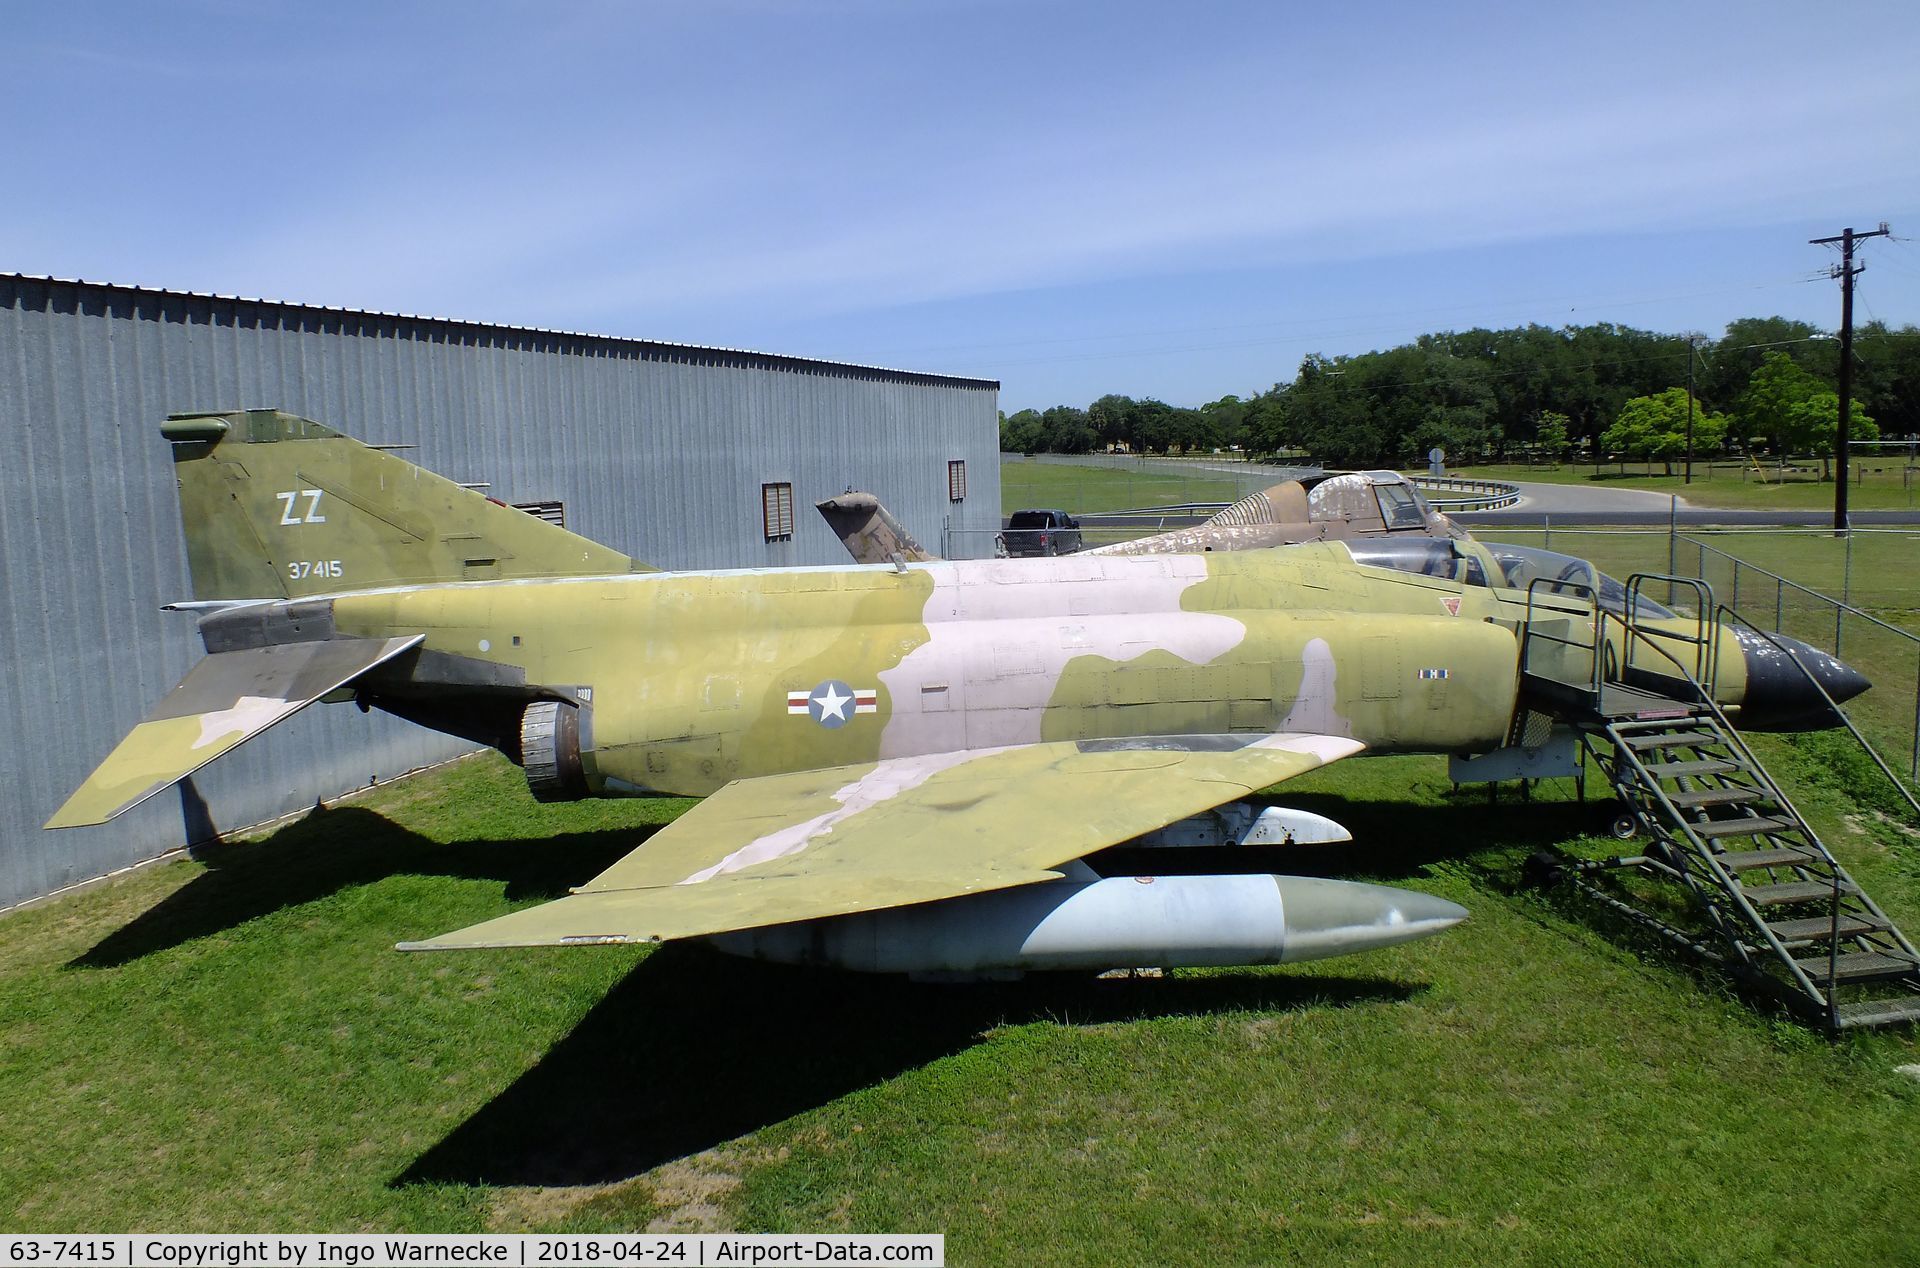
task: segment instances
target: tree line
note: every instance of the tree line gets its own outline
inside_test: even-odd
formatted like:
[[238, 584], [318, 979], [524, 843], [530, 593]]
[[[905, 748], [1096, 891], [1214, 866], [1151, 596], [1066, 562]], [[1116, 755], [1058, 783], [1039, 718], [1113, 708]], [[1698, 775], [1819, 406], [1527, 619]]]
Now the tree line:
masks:
[[[1110, 393], [1084, 408], [1064, 405], [1000, 416], [1002, 449], [1020, 453], [1077, 453], [1113, 449], [1150, 454], [1238, 449], [1251, 455], [1292, 454], [1332, 467], [1408, 466], [1424, 463], [1427, 450], [1439, 446], [1453, 463], [1632, 458], [1673, 462], [1686, 453], [1689, 424], [1696, 457], [1733, 452], [1775, 455], [1830, 453], [1838, 418], [1838, 341], [1809, 323], [1771, 317], [1736, 319], [1719, 339], [1658, 333], [1611, 324], [1552, 328], [1538, 326], [1430, 334], [1392, 349], [1342, 357], [1307, 356], [1293, 379], [1247, 398], [1231, 394], [1195, 408]], [[1856, 439], [1920, 434], [1920, 329], [1873, 322], [1855, 331], [1851, 436]]]

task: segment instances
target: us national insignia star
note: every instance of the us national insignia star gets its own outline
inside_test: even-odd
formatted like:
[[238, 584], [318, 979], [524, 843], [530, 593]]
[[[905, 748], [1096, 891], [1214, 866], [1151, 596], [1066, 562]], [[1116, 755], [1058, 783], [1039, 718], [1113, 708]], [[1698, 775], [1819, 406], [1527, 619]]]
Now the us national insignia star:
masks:
[[877, 688], [855, 689], [838, 680], [827, 680], [809, 691], [793, 691], [788, 693], [788, 710], [790, 715], [805, 714], [824, 727], [835, 729], [845, 726], [856, 714], [877, 713]]

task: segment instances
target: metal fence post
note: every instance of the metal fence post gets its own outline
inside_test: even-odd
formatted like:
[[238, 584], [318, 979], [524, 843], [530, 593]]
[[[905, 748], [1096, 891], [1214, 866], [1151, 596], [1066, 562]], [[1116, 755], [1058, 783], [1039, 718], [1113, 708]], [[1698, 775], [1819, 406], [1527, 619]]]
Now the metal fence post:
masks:
[[1669, 544], [1669, 560], [1668, 571], [1669, 575], [1677, 574], [1677, 495], [1670, 495]]
[[1916, 688], [1914, 737], [1910, 752], [1910, 779], [1920, 781], [1920, 660], [1916, 661]]
[[1784, 613], [1784, 578], [1776, 576], [1776, 615], [1774, 631], [1776, 634], [1782, 632]]

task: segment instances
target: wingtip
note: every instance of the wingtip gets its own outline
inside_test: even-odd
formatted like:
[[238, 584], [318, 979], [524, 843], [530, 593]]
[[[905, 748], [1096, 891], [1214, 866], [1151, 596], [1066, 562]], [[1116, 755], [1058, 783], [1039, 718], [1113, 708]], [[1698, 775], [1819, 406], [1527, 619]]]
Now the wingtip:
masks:
[[83, 804], [84, 788], [75, 792], [42, 826], [42, 830], [56, 830], [105, 824], [144, 797], [121, 804], [103, 813], [96, 808], [90, 809]]

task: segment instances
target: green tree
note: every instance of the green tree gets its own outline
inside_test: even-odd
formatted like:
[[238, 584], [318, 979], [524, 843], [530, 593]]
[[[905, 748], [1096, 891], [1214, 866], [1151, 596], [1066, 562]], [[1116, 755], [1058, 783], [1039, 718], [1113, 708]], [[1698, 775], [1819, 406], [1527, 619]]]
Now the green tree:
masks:
[[1001, 424], [1001, 448], [1003, 452], [1018, 453], [1030, 456], [1046, 449], [1046, 433], [1040, 412], [1030, 409], [1024, 409], [1009, 417], [1004, 417]]
[[1136, 453], [1167, 453], [1178, 440], [1176, 410], [1169, 404], [1150, 397], [1137, 402], [1131, 412], [1129, 442]]
[[1103, 448], [1129, 441], [1135, 432], [1136, 403], [1128, 396], [1108, 393], [1093, 402], [1087, 411], [1089, 423], [1094, 432], [1096, 440]]
[[1086, 453], [1094, 447], [1095, 435], [1086, 411], [1073, 406], [1058, 405], [1045, 411], [1040, 417], [1047, 451], [1059, 453]]
[[[1674, 387], [1652, 395], [1633, 398], [1623, 405], [1613, 424], [1603, 434], [1602, 443], [1610, 450], [1646, 459], [1663, 461], [1667, 475], [1671, 475], [1673, 461], [1687, 453], [1690, 398], [1685, 388]], [[1691, 402], [1692, 450], [1697, 455], [1716, 452], [1727, 432], [1727, 417], [1704, 410], [1695, 401]]]
[[1535, 431], [1536, 445], [1544, 451], [1556, 466], [1564, 459], [1568, 443], [1570, 418], [1563, 413], [1551, 410], [1542, 410], [1536, 418]]
[[1886, 434], [1904, 437], [1920, 433], [1920, 329], [1910, 324], [1896, 331], [1879, 321], [1872, 321], [1856, 331], [1854, 347], [1857, 362], [1854, 386], [1862, 402]]
[[[1838, 432], [1839, 396], [1835, 391], [1821, 391], [1797, 403], [1790, 411], [1788, 422], [1789, 442], [1796, 451], [1804, 453], [1818, 452], [1822, 458], [1823, 478], [1832, 478], [1831, 460]], [[1863, 411], [1858, 401], [1853, 401], [1849, 422], [1850, 440], [1871, 440], [1879, 438], [1879, 430], [1875, 421]]]
[[1825, 384], [1783, 351], [1767, 352], [1750, 378], [1737, 406], [1736, 417], [1745, 438], [1764, 438], [1774, 453], [1784, 458], [1796, 444], [1799, 412], [1804, 404], [1827, 389]]
[[1200, 406], [1200, 411], [1207, 419], [1210, 443], [1223, 448], [1245, 447], [1248, 440], [1248, 422], [1253, 403], [1241, 400], [1237, 395], [1230, 394]]
[[1823, 332], [1813, 324], [1777, 317], [1738, 319], [1729, 323], [1723, 336], [1699, 362], [1696, 382], [1701, 396], [1722, 408], [1735, 408], [1751, 379], [1768, 359], [1785, 356], [1808, 373], [1831, 384], [1837, 371], [1837, 344], [1822, 337]]
[[1290, 422], [1290, 384], [1275, 384], [1271, 389], [1256, 395], [1249, 404], [1245, 422], [1245, 446], [1250, 454], [1273, 454], [1295, 447], [1297, 441]]

